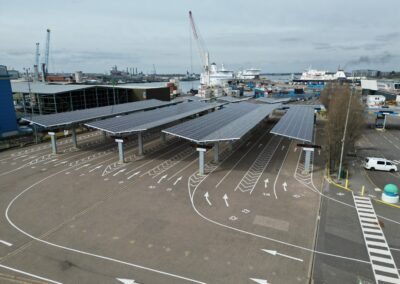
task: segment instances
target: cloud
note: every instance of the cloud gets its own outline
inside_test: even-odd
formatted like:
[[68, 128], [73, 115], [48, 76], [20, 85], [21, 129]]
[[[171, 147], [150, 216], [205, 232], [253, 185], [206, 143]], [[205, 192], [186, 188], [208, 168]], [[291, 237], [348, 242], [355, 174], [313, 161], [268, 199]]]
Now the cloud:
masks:
[[397, 57], [393, 55], [388, 52], [384, 52], [384, 53], [377, 55], [373, 56], [369, 56], [365, 55], [359, 57], [358, 59], [352, 60], [346, 63], [345, 67], [348, 66], [370, 65], [375, 64], [386, 64], [393, 60], [393, 59]]

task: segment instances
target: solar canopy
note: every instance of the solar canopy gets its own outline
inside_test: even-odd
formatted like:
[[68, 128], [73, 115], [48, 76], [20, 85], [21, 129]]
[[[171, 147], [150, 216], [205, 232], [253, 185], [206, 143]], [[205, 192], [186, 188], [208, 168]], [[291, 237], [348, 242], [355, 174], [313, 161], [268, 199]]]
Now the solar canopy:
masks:
[[221, 141], [238, 140], [249, 131], [253, 128], [265, 118], [271, 114], [274, 109], [281, 105], [260, 105], [243, 102], [235, 104], [231, 104], [220, 110], [181, 124], [172, 127], [164, 130], [162, 132], [198, 143], [207, 143]]
[[274, 134], [312, 143], [313, 141], [314, 119], [314, 106], [301, 106], [291, 105], [287, 112], [283, 116], [270, 132]]
[[147, 100], [127, 103], [88, 109], [72, 111], [46, 115], [34, 116], [30, 118], [22, 118], [25, 120], [37, 125], [41, 126], [45, 128], [60, 127], [74, 124], [87, 122], [89, 121], [113, 116], [143, 110], [161, 107], [173, 104], [175, 103], [161, 101], [153, 99], [150, 100]]
[[188, 102], [170, 106], [164, 107], [160, 109], [151, 110], [143, 112], [138, 112], [123, 116], [87, 123], [84, 125], [97, 129], [105, 131], [114, 135], [144, 131], [153, 128], [164, 125], [171, 122], [205, 111], [221, 106], [221, 104], [213, 104], [198, 102]]
[[270, 98], [264, 97], [260, 97], [256, 99], [256, 100], [261, 102], [270, 104], [281, 103], [286, 103], [291, 101], [293, 99], [291, 98]]
[[249, 97], [243, 98], [241, 99], [229, 96], [224, 96], [220, 97], [215, 98], [217, 99], [215, 100], [220, 101], [231, 103], [235, 103], [250, 99]]

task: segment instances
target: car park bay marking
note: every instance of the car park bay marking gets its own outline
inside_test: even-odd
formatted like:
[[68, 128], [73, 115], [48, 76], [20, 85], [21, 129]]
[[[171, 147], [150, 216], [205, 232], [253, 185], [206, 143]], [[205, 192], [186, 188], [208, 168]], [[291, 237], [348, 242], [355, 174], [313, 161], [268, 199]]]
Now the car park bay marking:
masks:
[[0, 243], [5, 245], [9, 247], [13, 245], [12, 244], [3, 240], [0, 240]]
[[400, 276], [389, 247], [387, 243], [383, 232], [381, 228], [372, 204], [370, 198], [366, 197], [356, 196], [353, 193], [353, 198], [359, 219], [364, 239], [375, 279], [377, 284], [381, 281], [389, 283], [400, 284]]
[[128, 180], [137, 175], [140, 174], [140, 171], [136, 172], [135, 173], [131, 175], [127, 178]]
[[89, 174], [90, 173], [102, 167], [104, 165], [100, 165], [93, 168], [94, 169], [89, 170]]
[[268, 282], [268, 281], [264, 279], [250, 278], [249, 279], [259, 284], [270, 284], [270, 282]]
[[276, 255], [280, 256], [294, 260], [301, 262], [303, 262], [303, 259], [298, 258], [294, 257], [284, 254], [279, 253], [275, 250], [271, 250], [263, 249], [261, 250], [263, 251], [274, 256], [276, 256]]

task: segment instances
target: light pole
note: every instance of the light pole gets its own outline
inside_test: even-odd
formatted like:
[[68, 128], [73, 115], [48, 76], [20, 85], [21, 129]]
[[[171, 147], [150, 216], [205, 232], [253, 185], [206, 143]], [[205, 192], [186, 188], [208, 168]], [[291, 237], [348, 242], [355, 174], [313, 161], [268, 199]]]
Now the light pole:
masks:
[[341, 175], [343, 158], [344, 148], [346, 135], [348, 122], [349, 115], [351, 103], [354, 87], [354, 75], [353, 77], [353, 81], [350, 93], [349, 101], [347, 111], [346, 117], [344, 130], [343, 135], [343, 137], [341, 141], [342, 142], [341, 151], [340, 161], [338, 175], [338, 180], [342, 179], [341, 178]]

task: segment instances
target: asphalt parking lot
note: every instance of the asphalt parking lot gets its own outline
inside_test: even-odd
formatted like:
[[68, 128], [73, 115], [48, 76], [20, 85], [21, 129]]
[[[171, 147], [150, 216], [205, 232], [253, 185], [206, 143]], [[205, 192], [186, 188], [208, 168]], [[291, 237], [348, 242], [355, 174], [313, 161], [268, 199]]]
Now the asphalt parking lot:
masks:
[[[121, 283], [118, 279], [133, 279], [138, 283], [310, 283], [351, 283], [358, 279], [373, 283], [373, 275], [351, 194], [329, 185], [324, 178], [324, 155], [319, 151], [314, 152], [313, 174], [304, 174], [304, 157], [294, 141], [267, 133], [274, 123], [269, 122], [234, 144], [233, 150], [221, 142], [220, 163], [214, 163], [212, 150], [207, 152], [205, 175], [198, 175], [198, 154], [190, 144], [176, 138], [168, 137], [167, 143], [162, 143], [157, 133], [145, 137], [145, 156], [138, 156], [135, 138], [126, 143], [127, 164], [119, 164], [116, 143], [110, 139], [104, 141], [98, 131], [79, 135], [79, 149], [74, 149], [69, 138], [59, 140], [59, 154], [51, 155], [50, 145], [42, 144], [0, 153], [0, 280], [5, 283], [18, 281], [28, 283]], [[399, 263], [398, 210], [374, 203], [377, 214], [386, 217], [384, 231], [396, 262]]]

